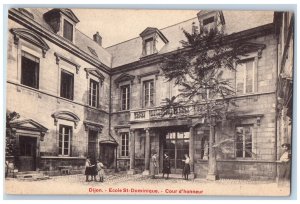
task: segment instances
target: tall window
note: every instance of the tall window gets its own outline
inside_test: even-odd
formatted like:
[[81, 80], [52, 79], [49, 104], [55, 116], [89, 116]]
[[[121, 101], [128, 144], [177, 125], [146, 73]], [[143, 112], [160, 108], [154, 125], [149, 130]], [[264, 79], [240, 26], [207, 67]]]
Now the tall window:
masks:
[[99, 95], [99, 83], [96, 81], [92, 79], [90, 79], [90, 83], [89, 96], [89, 105], [93, 107], [98, 107]]
[[121, 109], [124, 110], [129, 110], [130, 108], [130, 85], [124, 85], [126, 86], [121, 86]]
[[38, 89], [39, 87], [39, 58], [36, 57], [26, 52], [22, 51], [21, 54], [22, 55], [21, 62], [21, 84], [34, 88]]
[[253, 93], [254, 91], [254, 60], [252, 59], [244, 61], [242, 63], [237, 66], [236, 79], [236, 93], [239, 94]]
[[61, 73], [61, 91], [60, 96], [67, 99], [73, 100], [73, 95], [74, 79], [74, 75], [71, 73], [64, 70], [62, 70]]
[[63, 37], [67, 39], [72, 42], [73, 40], [73, 25], [66, 20], [64, 20], [63, 35]]
[[154, 81], [152, 80], [148, 80], [150, 81], [144, 81], [143, 85], [144, 101], [144, 107], [150, 107], [154, 106]]
[[154, 53], [153, 46], [153, 38], [148, 38], [150, 39], [146, 39], [145, 42], [145, 53], [146, 55], [153, 54]]
[[121, 140], [122, 142], [121, 145], [122, 143], [121, 148], [121, 156], [129, 156], [129, 134], [128, 132], [126, 133], [121, 133]]
[[60, 125], [59, 128], [59, 155], [66, 156], [70, 156], [71, 143], [72, 131], [72, 127], [63, 125]]
[[251, 125], [248, 125], [244, 126], [240, 126], [236, 127], [236, 157], [243, 158], [251, 158], [252, 156], [252, 138], [253, 128]]
[[88, 133], [88, 156], [92, 158], [93, 159], [95, 159], [97, 150], [96, 148], [97, 142], [97, 136], [98, 132], [97, 131], [89, 130]]

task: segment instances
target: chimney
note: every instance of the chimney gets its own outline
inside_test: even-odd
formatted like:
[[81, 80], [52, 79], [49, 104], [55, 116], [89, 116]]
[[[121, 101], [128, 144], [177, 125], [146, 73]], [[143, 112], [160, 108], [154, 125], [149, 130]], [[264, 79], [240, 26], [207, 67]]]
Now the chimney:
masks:
[[102, 46], [102, 38], [97, 30], [96, 34], [93, 35], [93, 40], [98, 44], [101, 46]]

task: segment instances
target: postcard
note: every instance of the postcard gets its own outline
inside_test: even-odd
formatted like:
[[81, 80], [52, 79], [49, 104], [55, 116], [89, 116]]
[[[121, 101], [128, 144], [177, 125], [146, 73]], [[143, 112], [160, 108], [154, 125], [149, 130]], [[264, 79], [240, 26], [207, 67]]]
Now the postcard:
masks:
[[78, 195], [171, 195], [194, 196], [219, 195], [234, 196], [290, 196], [291, 180], [294, 47], [294, 14], [288, 11], [236, 10], [172, 10], [120, 9], [30, 8], [12, 8], [8, 11], [6, 87], [5, 193], [11, 195], [69, 194]]

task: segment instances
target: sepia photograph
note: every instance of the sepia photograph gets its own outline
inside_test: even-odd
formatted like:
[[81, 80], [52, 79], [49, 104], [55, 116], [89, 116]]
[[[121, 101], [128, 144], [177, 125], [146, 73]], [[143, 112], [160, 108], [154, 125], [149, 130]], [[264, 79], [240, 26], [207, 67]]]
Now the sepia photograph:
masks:
[[291, 11], [253, 10], [220, 10], [216, 4], [215, 9], [179, 10], [74, 8], [13, 7], [8, 9], [7, 24], [7, 42], [5, 77], [6, 88], [5, 165], [4, 192], [9, 195], [85, 195], [208, 196], [289, 196], [291, 192], [291, 180], [293, 129], [294, 15]]

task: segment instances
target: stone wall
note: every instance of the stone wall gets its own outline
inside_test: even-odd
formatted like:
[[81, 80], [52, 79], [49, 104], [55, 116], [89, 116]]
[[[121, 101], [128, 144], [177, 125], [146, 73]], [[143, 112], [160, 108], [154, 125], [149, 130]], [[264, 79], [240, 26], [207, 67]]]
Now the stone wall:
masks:
[[[235, 161], [225, 160], [223, 161], [217, 161], [217, 165], [218, 173], [220, 179], [230, 179], [261, 180], [274, 180], [276, 177], [276, 163], [274, 162], [247, 161]], [[208, 162], [206, 161], [197, 161], [195, 164], [195, 174], [196, 178], [206, 178], [208, 169]]]

